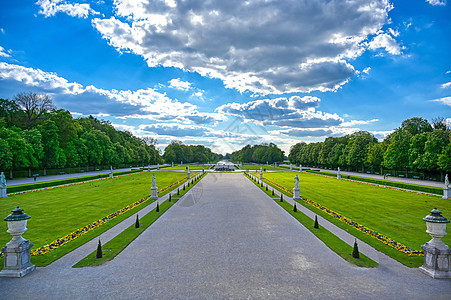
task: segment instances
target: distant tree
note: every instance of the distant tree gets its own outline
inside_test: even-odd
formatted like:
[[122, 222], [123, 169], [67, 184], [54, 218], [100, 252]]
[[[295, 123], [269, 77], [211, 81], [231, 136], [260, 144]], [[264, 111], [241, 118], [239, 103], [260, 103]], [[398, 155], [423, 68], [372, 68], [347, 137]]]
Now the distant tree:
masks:
[[445, 131], [450, 130], [450, 128], [445, 118], [443, 117], [432, 118], [432, 125], [433, 129], [440, 129]]
[[447, 145], [443, 147], [443, 148], [440, 155], [438, 157], [438, 168], [442, 171], [447, 172], [451, 172], [451, 136], [450, 134], [449, 139]]
[[3, 123], [6, 127], [10, 127], [14, 125], [14, 120], [15, 116], [19, 113], [20, 109], [18, 105], [13, 101], [5, 99], [0, 99], [0, 125], [1, 127]]
[[66, 159], [60, 146], [59, 141], [58, 127], [56, 125], [52, 120], [48, 119], [40, 126], [40, 130], [42, 137], [42, 143], [44, 151], [42, 162], [44, 169], [44, 176], [47, 168], [57, 168], [65, 166]]
[[46, 113], [56, 108], [51, 99], [48, 95], [44, 94], [39, 94], [30, 92], [28, 93], [21, 93], [17, 94], [14, 98], [15, 103], [24, 111], [26, 117], [25, 121], [27, 129], [36, 124], [36, 121], [40, 118]]
[[[383, 160], [384, 148], [382, 147], [384, 147], [382, 143], [375, 143], [368, 146], [366, 155], [365, 164], [366, 166], [371, 168], [373, 170], [378, 170], [381, 168]], [[381, 169], [381, 174], [383, 173]]]
[[9, 145], [5, 139], [1, 138], [0, 139], [0, 171], [4, 172], [11, 169], [12, 163], [12, 158], [13, 156], [10, 149]]

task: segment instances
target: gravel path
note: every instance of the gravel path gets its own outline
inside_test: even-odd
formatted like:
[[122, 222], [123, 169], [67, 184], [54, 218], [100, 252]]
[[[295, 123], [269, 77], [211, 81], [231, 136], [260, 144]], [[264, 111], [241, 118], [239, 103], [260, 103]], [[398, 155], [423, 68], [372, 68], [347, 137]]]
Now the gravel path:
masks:
[[[19, 292], [22, 299], [177, 299], [310, 299], [385, 299], [389, 298], [406, 299], [451, 299], [451, 282], [447, 280], [433, 280], [416, 269], [410, 269], [394, 261], [382, 262], [378, 268], [372, 269], [358, 268], [340, 258], [241, 174], [212, 173], [207, 175], [183, 198], [113, 260], [101, 266], [77, 269], [69, 268], [76, 260], [70, 255], [82, 255], [80, 248], [45, 268], [40, 268], [21, 279], [0, 278], [0, 299], [16, 299]], [[90, 253], [95, 246], [88, 249]]]

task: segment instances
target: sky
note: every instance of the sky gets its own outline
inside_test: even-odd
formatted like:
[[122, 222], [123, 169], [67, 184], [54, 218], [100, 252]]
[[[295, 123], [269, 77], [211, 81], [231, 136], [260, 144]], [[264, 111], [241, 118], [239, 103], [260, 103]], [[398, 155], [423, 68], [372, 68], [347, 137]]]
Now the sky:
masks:
[[161, 150], [174, 139], [189, 144], [203, 144], [219, 154], [231, 153], [248, 144], [275, 143], [288, 155], [291, 146], [299, 142], [319, 142], [330, 136], [341, 136], [361, 130], [367, 130], [381, 140], [408, 118], [421, 117], [430, 120], [441, 116], [451, 122], [451, 5], [444, 0], [413, 0], [399, 1], [377, 0], [292, 0], [288, 1], [254, 0], [150, 0], [74, 1], [56, 0], [20, 1], [0, 0], [0, 98], [11, 99], [20, 92], [33, 92], [49, 94], [57, 107], [70, 111], [73, 117], [92, 116], [109, 121], [116, 129], [129, 131], [138, 136], [150, 136], [158, 139], [158, 146]]

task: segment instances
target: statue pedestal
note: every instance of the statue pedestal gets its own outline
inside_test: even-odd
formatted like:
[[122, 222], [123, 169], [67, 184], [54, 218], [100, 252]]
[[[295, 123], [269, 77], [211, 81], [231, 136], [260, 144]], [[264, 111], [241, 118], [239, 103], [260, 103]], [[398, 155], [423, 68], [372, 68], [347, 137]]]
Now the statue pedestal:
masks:
[[444, 249], [439, 249], [427, 243], [421, 247], [424, 251], [424, 265], [419, 268], [422, 272], [434, 278], [451, 278], [451, 249], [448, 248]]
[[156, 187], [152, 187], [151, 190], [151, 195], [150, 199], [158, 199], [158, 192], [157, 194], [158, 188]]
[[113, 173], [110, 173], [109, 176], [109, 178], [114, 178], [114, 177]]
[[444, 187], [443, 190], [443, 194], [442, 198], [445, 199], [451, 199], [451, 189], [449, 186], [448, 188]]
[[300, 199], [300, 188], [293, 188], [293, 199]]
[[341, 179], [341, 174], [337, 173], [337, 179]]
[[263, 180], [263, 173], [260, 173], [260, 180]]
[[187, 175], [187, 179], [188, 179], [192, 178], [190, 176], [190, 172], [188, 172]]
[[7, 189], [5, 188], [0, 188], [0, 198], [6, 198], [7, 196]]
[[4, 254], [4, 268], [0, 273], [0, 277], [22, 277], [31, 272], [35, 270], [35, 266], [30, 262], [30, 249], [34, 245], [27, 240], [23, 240], [20, 244], [13, 246], [7, 246], [2, 249], [2, 251]]

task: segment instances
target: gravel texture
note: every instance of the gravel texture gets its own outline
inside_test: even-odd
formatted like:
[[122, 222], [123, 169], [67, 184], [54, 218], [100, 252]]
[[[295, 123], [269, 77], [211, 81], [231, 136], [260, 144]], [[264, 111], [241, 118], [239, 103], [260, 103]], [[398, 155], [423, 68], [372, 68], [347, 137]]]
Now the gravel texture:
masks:
[[22, 299], [242, 299], [429, 299], [451, 299], [451, 280], [433, 280], [416, 269], [408, 268], [392, 260], [383, 260], [378, 268], [370, 269], [356, 267], [340, 258], [241, 174], [223, 173], [210, 173], [203, 179], [182, 199], [142, 234], [112, 261], [101, 266], [75, 269], [70, 267], [85, 251], [92, 252], [95, 248], [95, 240], [91, 249], [82, 250], [78, 249], [47, 267], [41, 268], [21, 279], [0, 278], [0, 299], [17, 299], [19, 293]]

